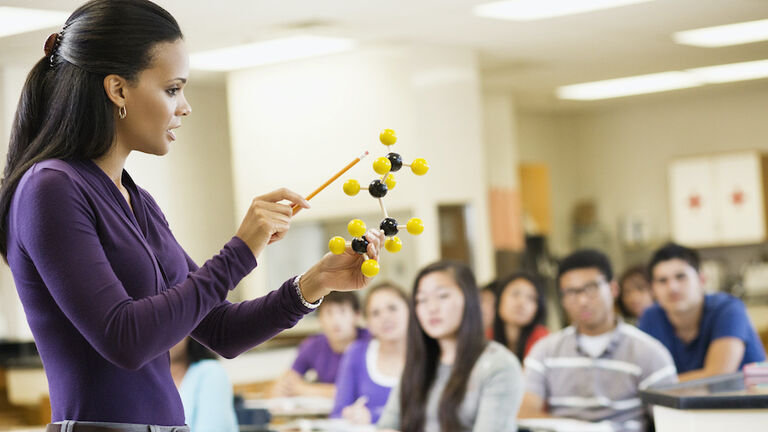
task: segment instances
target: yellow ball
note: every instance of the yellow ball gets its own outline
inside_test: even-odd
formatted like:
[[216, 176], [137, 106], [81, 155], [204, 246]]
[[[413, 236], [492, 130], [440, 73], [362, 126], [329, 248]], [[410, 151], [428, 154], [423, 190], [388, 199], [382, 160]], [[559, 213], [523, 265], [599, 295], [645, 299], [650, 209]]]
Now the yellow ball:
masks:
[[388, 173], [391, 169], [392, 165], [389, 159], [385, 157], [380, 157], [375, 160], [373, 164], [373, 168], [375, 172], [381, 175]]
[[380, 138], [381, 143], [387, 146], [390, 146], [396, 143], [397, 137], [394, 130], [390, 129], [384, 129], [380, 134], [379, 138]]
[[373, 277], [377, 275], [380, 269], [379, 265], [377, 261], [372, 259], [368, 259], [362, 264], [361, 269], [362, 273], [367, 277]]
[[385, 240], [385, 246], [386, 250], [392, 253], [396, 253], [400, 251], [402, 248], [402, 242], [400, 238], [396, 236], [395, 236], [390, 239]]
[[358, 181], [353, 179], [350, 179], [345, 182], [343, 186], [343, 190], [346, 195], [352, 196], [356, 195], [360, 190], [360, 185]]
[[422, 233], [424, 229], [423, 223], [420, 219], [416, 218], [411, 218], [407, 223], [406, 227], [408, 232], [413, 235], [418, 235]]
[[420, 176], [426, 174], [429, 169], [429, 166], [426, 160], [422, 158], [418, 158], [413, 161], [411, 165], [411, 169], [413, 173]]
[[395, 179], [393, 174], [389, 173], [386, 177], [384, 181], [387, 186], [388, 190], [393, 190], [397, 183]]
[[346, 248], [346, 242], [344, 238], [339, 236], [334, 236], [336, 237], [331, 238], [329, 242], [329, 250], [334, 254], [339, 255], [345, 252]]
[[366, 230], [366, 226], [363, 221], [358, 219], [354, 219], [349, 222], [347, 227], [350, 234], [354, 237], [361, 237], [365, 234]]

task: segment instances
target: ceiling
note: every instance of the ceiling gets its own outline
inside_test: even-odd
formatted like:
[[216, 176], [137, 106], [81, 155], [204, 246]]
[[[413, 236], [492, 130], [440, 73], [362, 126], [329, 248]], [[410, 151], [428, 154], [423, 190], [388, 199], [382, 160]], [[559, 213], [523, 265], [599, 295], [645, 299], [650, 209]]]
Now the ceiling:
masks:
[[[466, 47], [477, 50], [480, 56], [484, 87], [511, 92], [523, 100], [540, 103], [554, 103], [553, 90], [560, 85], [703, 66], [768, 58], [768, 41], [724, 48], [701, 48], [678, 45], [672, 42], [671, 35], [675, 31], [768, 18], [768, 0], [660, 0], [601, 11], [530, 22], [511, 22], [474, 17], [471, 13], [472, 6], [485, 2], [476, 0], [220, 0], [215, 3], [207, 0], [159, 0], [180, 22], [191, 52], [281, 36], [304, 29], [315, 34], [350, 37], [359, 40], [363, 46], [392, 43], [417, 42]], [[0, 39], [0, 65], [29, 65], [42, 55], [42, 45], [50, 29]], [[31, 7], [71, 11], [83, 2], [68, 0], [0, 0], [0, 6]]]

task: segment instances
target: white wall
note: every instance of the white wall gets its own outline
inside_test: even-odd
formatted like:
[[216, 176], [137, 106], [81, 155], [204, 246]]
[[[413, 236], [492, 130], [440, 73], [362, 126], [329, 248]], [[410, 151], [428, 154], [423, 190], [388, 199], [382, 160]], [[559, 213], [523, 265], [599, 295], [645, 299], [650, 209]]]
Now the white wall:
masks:
[[[0, 338], [27, 340], [33, 339], [30, 331], [18, 297], [10, 270], [4, 262], [0, 262]], [[28, 71], [18, 67], [0, 67], [0, 152], [3, 156], [0, 160], [0, 170], [4, 171], [5, 167], [7, 149], [9, 143], [11, 126], [23, 85]]]
[[598, 203], [599, 218], [612, 235], [615, 252], [619, 218], [637, 214], [645, 220], [651, 231], [651, 242], [662, 241], [670, 237], [667, 186], [667, 164], [675, 157], [743, 149], [768, 150], [768, 82], [764, 81], [726, 85], [626, 99], [571, 113], [525, 113], [519, 116], [521, 159], [525, 161], [539, 160], [550, 163], [552, 167], [554, 229], [553, 238], [554, 249], [561, 254], [570, 252], [571, 214], [574, 202], [582, 198], [594, 198]]
[[[482, 136], [481, 101], [476, 58], [470, 50], [405, 45], [363, 50], [346, 54], [231, 73], [228, 79], [228, 92], [237, 214], [243, 214], [254, 196], [284, 186], [306, 195], [365, 149], [373, 154], [312, 201], [313, 209], [299, 214], [295, 222], [378, 212], [378, 203], [364, 192], [352, 199], [341, 192], [341, 185], [347, 178], [355, 178], [365, 184], [375, 177], [370, 165], [375, 157], [386, 155], [387, 149], [377, 141], [380, 129], [393, 128], [400, 139], [393, 149], [409, 160], [424, 156], [432, 167], [426, 176], [418, 177], [405, 170], [396, 175], [398, 186], [384, 201], [391, 211], [403, 211], [423, 219], [426, 229], [417, 239], [405, 233], [403, 241], [418, 248], [418, 264], [423, 265], [439, 258], [437, 204], [467, 203], [472, 206], [479, 221], [487, 221], [487, 205]], [[481, 222], [474, 226], [474, 260], [479, 279], [491, 276], [493, 266], [488, 225]], [[249, 283], [254, 295], [267, 289], [265, 282], [269, 264], [255, 272]], [[269, 262], [268, 250], [261, 261]]]

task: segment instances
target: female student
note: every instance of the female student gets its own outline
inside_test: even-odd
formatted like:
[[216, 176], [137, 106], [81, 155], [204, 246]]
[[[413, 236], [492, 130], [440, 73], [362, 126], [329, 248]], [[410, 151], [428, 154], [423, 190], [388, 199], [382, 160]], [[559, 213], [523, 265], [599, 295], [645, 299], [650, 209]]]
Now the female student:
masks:
[[520, 363], [506, 348], [493, 341], [486, 341], [484, 337], [477, 284], [470, 269], [462, 263], [443, 261], [428, 266], [420, 271], [415, 280], [411, 300], [406, 361], [399, 387], [393, 390], [378, 424], [378, 428], [405, 432], [460, 431], [515, 431], [517, 412], [522, 398], [523, 386]]
[[228, 376], [216, 355], [191, 337], [187, 337], [169, 350], [171, 373], [182, 400], [187, 424], [192, 431], [209, 432], [238, 432], [239, 428], [233, 402], [233, 388]]
[[390, 283], [383, 283], [370, 288], [363, 309], [372, 339], [353, 343], [343, 356], [336, 383], [335, 405], [331, 417], [343, 417], [356, 424], [369, 424], [378, 421], [392, 388], [398, 381], [405, 362], [407, 327], [409, 313], [408, 298], [401, 288]]
[[498, 296], [499, 300], [494, 321], [494, 340], [507, 347], [522, 361], [536, 341], [548, 335], [548, 331], [544, 324], [546, 316], [546, 303], [541, 280], [527, 273], [519, 272], [510, 275], [500, 280], [497, 285], [499, 291]]

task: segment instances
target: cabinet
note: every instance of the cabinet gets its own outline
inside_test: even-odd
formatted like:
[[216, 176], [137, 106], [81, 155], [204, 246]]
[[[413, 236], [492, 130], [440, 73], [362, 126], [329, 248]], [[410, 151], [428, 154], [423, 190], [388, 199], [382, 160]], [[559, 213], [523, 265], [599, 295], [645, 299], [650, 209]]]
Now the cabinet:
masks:
[[721, 246], [758, 243], [766, 240], [766, 172], [766, 156], [755, 150], [710, 156], [702, 156], [674, 160], [669, 167], [670, 202], [672, 237], [676, 242], [689, 246]]

